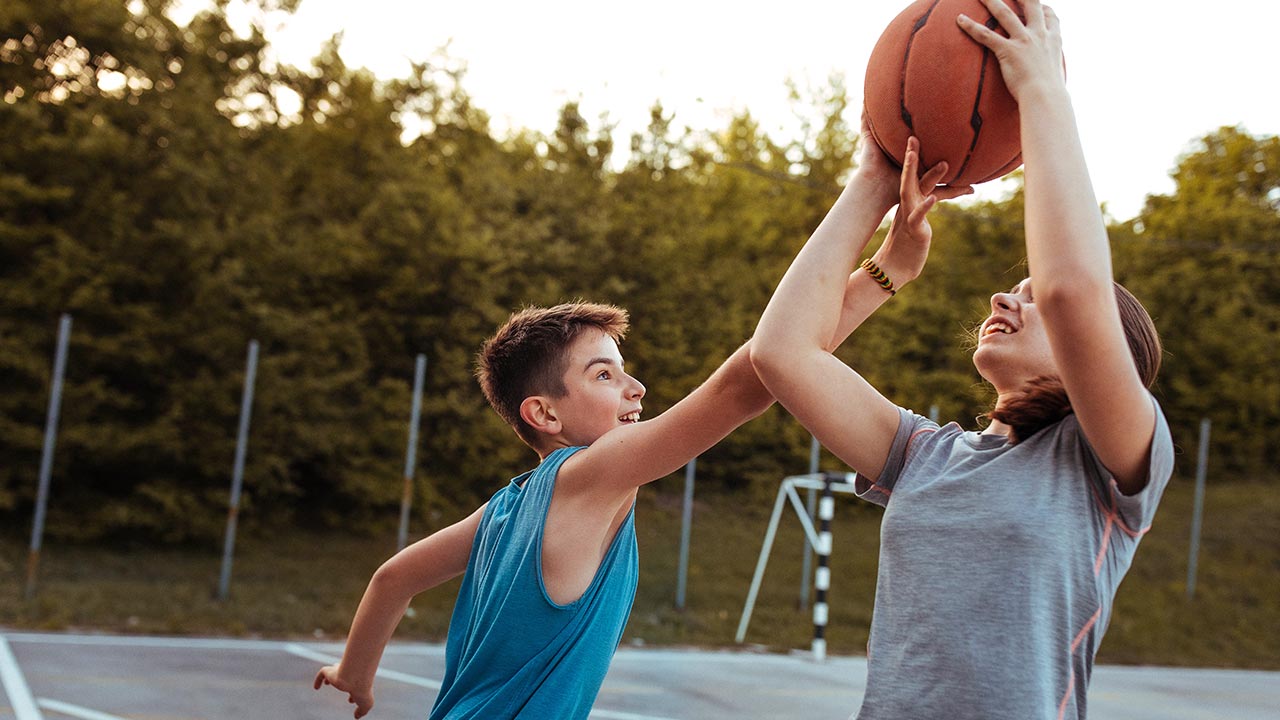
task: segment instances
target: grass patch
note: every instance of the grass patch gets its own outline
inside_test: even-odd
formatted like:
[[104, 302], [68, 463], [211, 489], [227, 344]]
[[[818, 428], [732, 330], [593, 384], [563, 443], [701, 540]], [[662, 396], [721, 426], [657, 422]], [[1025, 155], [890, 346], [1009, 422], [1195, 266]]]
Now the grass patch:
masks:
[[[0, 626], [36, 630], [94, 630], [110, 632], [341, 639], [372, 571], [394, 551], [394, 538], [366, 538], [261, 529], [243, 534], [238, 543], [229, 601], [216, 600], [221, 544], [207, 548], [107, 547], [46, 542], [36, 598], [22, 600], [27, 540], [10, 534], [0, 539]], [[1187, 557], [1193, 489], [1191, 481], [1175, 479], [1120, 591], [1112, 621], [1099, 656], [1099, 662], [1280, 669], [1280, 541], [1280, 500], [1261, 483], [1217, 484], [1207, 490], [1196, 598], [1186, 598]], [[746, 500], [746, 496], [705, 495], [696, 502], [685, 611], [674, 609], [680, 529], [679, 479], [642, 491], [637, 518], [641, 558], [640, 586], [624, 643], [655, 645], [731, 646], [772, 507], [771, 499]], [[827, 635], [830, 653], [864, 653], [873, 604], [880, 509], [839, 495], [833, 529], [831, 616]], [[789, 507], [782, 522], [746, 641], [774, 652], [807, 647], [813, 631], [809, 612], [798, 609], [803, 534]], [[443, 640], [457, 587], [456, 581], [418, 597], [397, 632], [397, 639]]]

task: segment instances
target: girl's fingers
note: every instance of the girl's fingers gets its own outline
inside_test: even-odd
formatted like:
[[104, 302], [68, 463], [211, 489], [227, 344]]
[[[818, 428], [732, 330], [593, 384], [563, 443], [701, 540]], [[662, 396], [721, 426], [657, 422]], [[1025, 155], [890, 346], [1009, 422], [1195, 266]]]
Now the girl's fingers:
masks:
[[[1015, 12], [1002, 0], [981, 0], [983, 4], [1010, 37], [1016, 37], [1018, 33], [1024, 32], [1027, 26], [1042, 27], [1044, 20], [1039, 0], [1024, 0], [1023, 4], [1028, 20], [1025, 25]], [[1036, 23], [1032, 23], [1032, 17], [1036, 18]]]
[[1023, 5], [1027, 20], [1027, 26], [1032, 27], [1045, 27], [1047, 16], [1051, 11], [1038, 0], [1023, 0]]
[[919, 182], [919, 189], [922, 194], [929, 194], [945, 174], [949, 168], [948, 164], [944, 161], [940, 161], [928, 170], [921, 178]]
[[1058, 32], [1060, 27], [1060, 22], [1058, 17], [1050, 6], [1044, 6], [1044, 10], [1045, 26], [1047, 30], [1054, 33]]
[[916, 186], [918, 159], [918, 141], [913, 135], [909, 140], [903, 163], [903, 168], [900, 177], [900, 199], [904, 200], [910, 197], [914, 197], [913, 193], [919, 192]]
[[974, 190], [972, 186], [938, 186], [932, 190], [932, 195], [939, 200], [948, 200], [967, 195], [973, 194]]
[[936, 196], [930, 194], [907, 216], [908, 226], [917, 228], [927, 222], [927, 214], [937, 202]]
[[1002, 41], [1007, 43], [1007, 39], [983, 25], [961, 13], [957, 18], [957, 25], [976, 42], [994, 51]]

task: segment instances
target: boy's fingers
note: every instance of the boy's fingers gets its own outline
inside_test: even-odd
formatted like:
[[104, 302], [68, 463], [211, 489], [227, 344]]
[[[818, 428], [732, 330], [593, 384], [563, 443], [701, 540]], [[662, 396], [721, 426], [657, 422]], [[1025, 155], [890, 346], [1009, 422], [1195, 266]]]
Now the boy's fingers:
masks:
[[327, 678], [325, 678], [324, 671], [322, 668], [317, 674], [314, 683], [314, 688], [318, 690], [322, 687], [323, 684], [327, 684]]

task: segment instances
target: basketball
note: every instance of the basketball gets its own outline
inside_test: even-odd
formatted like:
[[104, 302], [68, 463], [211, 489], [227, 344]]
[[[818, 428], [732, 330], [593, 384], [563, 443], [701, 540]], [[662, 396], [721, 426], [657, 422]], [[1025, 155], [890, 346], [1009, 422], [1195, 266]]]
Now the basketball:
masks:
[[[901, 167], [908, 138], [913, 134], [919, 139], [921, 171], [943, 160], [949, 165], [941, 184], [970, 185], [996, 179], [1021, 166], [1019, 119], [1017, 104], [1004, 83], [996, 57], [957, 26], [956, 17], [961, 13], [1006, 35], [979, 0], [917, 0], [892, 20], [875, 45], [869, 59], [864, 86], [864, 106], [872, 136], [881, 149]], [[1021, 5], [1015, 0], [1003, 1], [1023, 17]]]

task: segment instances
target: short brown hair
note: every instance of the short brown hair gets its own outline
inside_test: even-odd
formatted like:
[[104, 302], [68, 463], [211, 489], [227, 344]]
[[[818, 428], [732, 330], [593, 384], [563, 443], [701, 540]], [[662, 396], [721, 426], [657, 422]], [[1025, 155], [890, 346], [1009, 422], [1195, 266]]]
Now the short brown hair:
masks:
[[520, 406], [525, 399], [536, 394], [561, 398], [567, 391], [563, 379], [568, 359], [568, 347], [585, 329], [596, 328], [621, 343], [629, 327], [628, 311], [611, 305], [573, 302], [548, 308], [527, 307], [513, 314], [482, 346], [477, 356], [476, 376], [487, 401], [527, 444], [535, 447], [538, 433], [520, 417]]
[[[1040, 430], [1061, 420], [1074, 411], [1060, 378], [1044, 375], [1028, 382], [1019, 396], [988, 413], [986, 417], [1003, 422], [1012, 427], [1011, 440], [1015, 443], [1027, 438]], [[1124, 333], [1136, 368], [1143, 384], [1149, 389], [1155, 381], [1162, 362], [1162, 347], [1155, 324], [1145, 309], [1133, 294], [1117, 282], [1112, 282]]]

